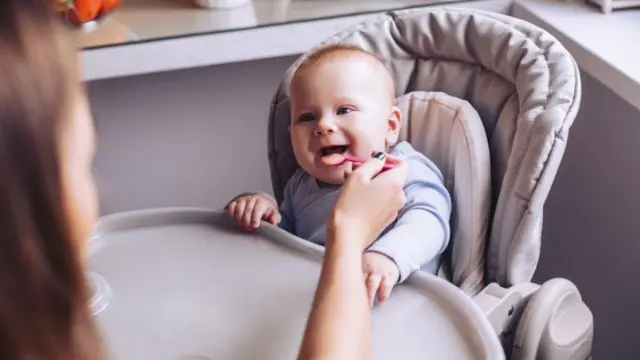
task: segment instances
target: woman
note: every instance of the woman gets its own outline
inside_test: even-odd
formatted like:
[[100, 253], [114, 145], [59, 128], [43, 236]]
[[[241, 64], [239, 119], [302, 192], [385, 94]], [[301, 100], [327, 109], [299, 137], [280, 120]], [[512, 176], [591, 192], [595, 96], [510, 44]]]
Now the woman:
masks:
[[96, 195], [91, 174], [92, 141], [90, 116], [77, 73], [75, 51], [42, 0], [2, 0], [0, 4], [0, 189], [0, 239], [0, 359], [52, 359], [56, 360], [99, 359], [102, 353], [97, 333], [89, 314], [87, 304], [88, 296], [82, 269], [82, 255], [87, 237], [97, 213]]
[[[98, 333], [89, 313], [87, 288], [83, 278], [84, 257], [88, 238], [98, 213], [97, 196], [91, 168], [94, 149], [93, 125], [85, 93], [77, 73], [74, 48], [48, 5], [52, 0], [2, 0], [0, 4], [0, 235], [0, 359], [23, 360], [39, 359], [70, 360], [106, 358]], [[320, 358], [358, 359], [368, 357], [370, 330], [369, 313], [360, 262], [362, 251], [390, 221], [404, 201], [402, 190], [406, 170], [404, 165], [373, 178], [383, 163], [375, 158], [355, 171], [346, 182], [329, 223], [325, 260], [316, 298], [300, 354], [301, 359]]]

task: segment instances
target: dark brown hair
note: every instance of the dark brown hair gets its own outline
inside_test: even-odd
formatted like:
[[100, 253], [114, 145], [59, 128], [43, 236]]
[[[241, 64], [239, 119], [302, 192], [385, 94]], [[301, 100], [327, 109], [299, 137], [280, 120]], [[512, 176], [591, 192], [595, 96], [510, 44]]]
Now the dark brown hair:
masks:
[[101, 358], [99, 339], [88, 308], [88, 292], [82, 268], [81, 255], [76, 250], [79, 239], [72, 238], [69, 219], [66, 215], [60, 161], [61, 135], [77, 92], [81, 90], [75, 61], [76, 51], [50, 6], [54, 0], [1, 0], [0, 5], [0, 359], [15, 360], [72, 360]]

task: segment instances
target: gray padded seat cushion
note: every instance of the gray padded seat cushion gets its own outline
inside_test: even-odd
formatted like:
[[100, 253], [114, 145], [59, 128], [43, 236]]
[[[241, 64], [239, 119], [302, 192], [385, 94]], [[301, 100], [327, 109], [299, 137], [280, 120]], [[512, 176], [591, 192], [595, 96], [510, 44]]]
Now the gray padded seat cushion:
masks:
[[[504, 286], [531, 280], [539, 257], [543, 205], [563, 154], [568, 130], [577, 112], [580, 98], [579, 71], [573, 59], [559, 42], [545, 31], [527, 22], [501, 14], [462, 8], [427, 8], [392, 12], [342, 31], [324, 42], [353, 44], [376, 53], [386, 60], [395, 80], [397, 97], [413, 91], [440, 91], [468, 101], [480, 114], [491, 152], [492, 203], [490, 236], [486, 256], [486, 282], [496, 281]], [[273, 101], [270, 123], [269, 154], [275, 196], [280, 201], [283, 186], [296, 167], [288, 137], [288, 86], [297, 62], [287, 72]]]

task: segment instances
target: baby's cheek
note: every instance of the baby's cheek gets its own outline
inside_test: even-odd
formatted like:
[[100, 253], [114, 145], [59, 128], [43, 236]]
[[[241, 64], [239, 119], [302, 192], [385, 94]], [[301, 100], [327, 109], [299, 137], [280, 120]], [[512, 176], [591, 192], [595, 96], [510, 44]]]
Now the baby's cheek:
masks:
[[384, 150], [384, 144], [379, 144], [379, 141], [366, 134], [362, 134], [351, 142], [351, 151], [356, 155], [364, 159], [368, 158], [374, 150], [377, 151]]
[[371, 153], [373, 151], [379, 151], [386, 150], [386, 128], [378, 126], [372, 126], [369, 123], [369, 127], [359, 132], [357, 141], [365, 152]]

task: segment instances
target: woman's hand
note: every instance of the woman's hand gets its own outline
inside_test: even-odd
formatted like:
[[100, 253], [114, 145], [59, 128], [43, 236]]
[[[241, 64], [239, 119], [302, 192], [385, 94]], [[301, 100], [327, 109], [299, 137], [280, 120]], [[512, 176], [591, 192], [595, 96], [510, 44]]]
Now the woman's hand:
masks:
[[[334, 246], [333, 239], [348, 239], [354, 246], [358, 246], [358, 250], [362, 251], [373, 242], [384, 229], [397, 217], [397, 213], [406, 201], [403, 190], [408, 170], [406, 163], [401, 160], [382, 153], [378, 153], [350, 173], [341, 189], [337, 200], [327, 224], [329, 233], [339, 232], [350, 236], [328, 236], [326, 247]], [[381, 173], [382, 167], [385, 162], [385, 156], [387, 163], [395, 165], [394, 167]]]
[[325, 255], [319, 283], [298, 359], [371, 359], [371, 318], [362, 268], [363, 250], [375, 240], [383, 229], [395, 219], [399, 210], [406, 203], [403, 189], [407, 174], [407, 165], [398, 159], [388, 157], [387, 162], [393, 164], [394, 168], [381, 173], [385, 157], [383, 153], [379, 153], [350, 173], [340, 191], [327, 225], [327, 235], [325, 239]]

